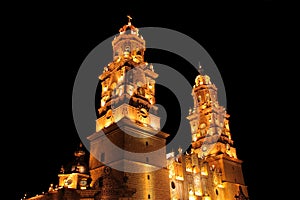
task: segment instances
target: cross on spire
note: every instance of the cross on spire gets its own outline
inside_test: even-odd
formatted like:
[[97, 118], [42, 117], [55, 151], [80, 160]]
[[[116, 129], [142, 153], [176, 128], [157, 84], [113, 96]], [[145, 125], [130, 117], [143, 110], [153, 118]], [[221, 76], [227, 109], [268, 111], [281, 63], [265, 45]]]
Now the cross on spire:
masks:
[[201, 74], [203, 74], [203, 70], [204, 71], [200, 63], [200, 62], [199, 60], [198, 68], [198, 72]]
[[132, 17], [129, 15], [127, 15], [128, 21], [128, 25], [132, 25], [131, 24]]

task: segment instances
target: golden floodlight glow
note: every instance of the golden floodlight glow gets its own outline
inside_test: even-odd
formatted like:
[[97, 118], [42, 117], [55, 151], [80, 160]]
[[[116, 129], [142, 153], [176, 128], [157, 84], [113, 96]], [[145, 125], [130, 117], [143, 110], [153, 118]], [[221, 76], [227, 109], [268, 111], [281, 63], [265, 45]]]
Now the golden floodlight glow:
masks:
[[[98, 104], [98, 117], [96, 121], [96, 131], [87, 137], [90, 143], [89, 172], [83, 163], [72, 165], [72, 170], [61, 170], [59, 176], [59, 184], [55, 186], [51, 183], [47, 195], [28, 198], [32, 200], [83, 199], [158, 199], [187, 200], [215, 200], [238, 199], [249, 200], [248, 196], [247, 187], [244, 182], [241, 165], [242, 161], [237, 158], [230, 131], [229, 122], [229, 115], [224, 107], [218, 104], [217, 88], [211, 81], [209, 76], [204, 74], [201, 66], [199, 64], [199, 73], [196, 77], [191, 93], [193, 104], [189, 109], [187, 119], [191, 129], [184, 134], [191, 139], [191, 146], [184, 151], [179, 145], [177, 154], [173, 151], [166, 153], [166, 139], [170, 134], [161, 131], [161, 120], [158, 114], [159, 108], [155, 103], [155, 86], [158, 75], [155, 71], [153, 66], [144, 60], [144, 53], [146, 49], [146, 42], [139, 33], [139, 29], [132, 25], [130, 16], [128, 16], [128, 23], [119, 29], [119, 34], [112, 40], [113, 60], [104, 67], [102, 73], [98, 78], [101, 82], [101, 95]], [[129, 152], [147, 153], [159, 148], [161, 153], [156, 156], [143, 156], [141, 161], [136, 158], [127, 157], [126, 153], [115, 153], [115, 148], [111, 143], [107, 144], [107, 135], [111, 141]], [[127, 130], [144, 137], [138, 138], [126, 133]], [[123, 170], [125, 166], [133, 170], [129, 172]], [[136, 173], [136, 169], [147, 171], [143, 173]], [[158, 166], [160, 170], [150, 171]], [[120, 164], [121, 170], [114, 168]], [[80, 150], [76, 157], [82, 155]], [[168, 99], [171, 103], [174, 99]], [[124, 129], [119, 126], [118, 121]], [[151, 163], [155, 159], [155, 164]], [[62, 193], [58, 191], [64, 189]]]
[[176, 180], [180, 180], [183, 181], [185, 179], [181, 176], [176, 176]]
[[204, 200], [211, 200], [211, 197], [207, 195], [206, 195], [201, 198]]
[[202, 196], [202, 193], [199, 191], [195, 191], [195, 195], [198, 196]]

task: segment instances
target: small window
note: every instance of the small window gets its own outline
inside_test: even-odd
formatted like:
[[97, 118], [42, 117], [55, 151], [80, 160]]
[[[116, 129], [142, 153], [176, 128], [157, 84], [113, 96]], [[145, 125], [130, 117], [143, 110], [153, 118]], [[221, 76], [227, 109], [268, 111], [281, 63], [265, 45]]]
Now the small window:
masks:
[[147, 156], [146, 158], [146, 162], [148, 163], [149, 162], [149, 158]]
[[148, 195], [148, 199], [152, 198], [151, 197], [149, 193]]
[[150, 175], [147, 175], [147, 179], [150, 180]]
[[146, 146], [148, 146], [148, 141], [145, 142]]
[[103, 177], [101, 177], [98, 179], [98, 183], [99, 187], [102, 187], [103, 185]]
[[105, 160], [105, 153], [103, 153], [105, 152], [101, 153], [101, 162], [104, 162]]
[[215, 192], [216, 194], [217, 196], [219, 194], [217, 188]]
[[174, 182], [172, 180], [171, 184], [171, 188], [174, 189], [176, 188], [174, 187], [176, 187]]

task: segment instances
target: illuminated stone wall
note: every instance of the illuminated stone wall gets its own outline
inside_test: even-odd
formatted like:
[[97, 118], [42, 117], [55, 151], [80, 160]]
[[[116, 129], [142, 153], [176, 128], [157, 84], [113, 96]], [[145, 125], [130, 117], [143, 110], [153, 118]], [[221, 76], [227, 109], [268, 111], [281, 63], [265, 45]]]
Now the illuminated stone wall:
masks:
[[[52, 185], [46, 194], [36, 196], [28, 199], [35, 200], [75, 200], [79, 199], [92, 200], [131, 200], [135, 199], [176, 200], [226, 200], [230, 199], [241, 200], [248, 199], [247, 187], [244, 182], [242, 170], [242, 161], [238, 159], [229, 128], [229, 115], [224, 108], [218, 103], [216, 86], [212, 83], [209, 76], [202, 73], [201, 68], [192, 90], [192, 96], [194, 100], [194, 106], [189, 111], [188, 119], [191, 127], [191, 150], [184, 152], [179, 147], [178, 152], [166, 152], [165, 145], [168, 134], [160, 131], [160, 119], [157, 115], [158, 109], [155, 105], [155, 80], [158, 76], [152, 65], [144, 61], [144, 53], [146, 49], [146, 42], [140, 34], [138, 29], [131, 24], [131, 20], [129, 16], [129, 22], [120, 29], [119, 33], [112, 42], [113, 54], [113, 61], [104, 67], [103, 73], [99, 77], [101, 84], [101, 95], [96, 123], [95, 132], [89, 136], [90, 146], [89, 172], [91, 181], [88, 187], [80, 187], [80, 181], [89, 179], [89, 175], [77, 173], [59, 174], [59, 187], [54, 189]], [[140, 153], [133, 157], [129, 152]], [[150, 155], [146, 154], [157, 150], [155, 154]]]
[[225, 108], [219, 105], [217, 98], [217, 89], [208, 76], [200, 73], [196, 78], [192, 93], [194, 101], [194, 107], [190, 109], [187, 118], [190, 122], [191, 130], [192, 146], [191, 151], [182, 154], [179, 148], [179, 153], [171, 152], [168, 157], [168, 164], [170, 184], [170, 193], [171, 199], [187, 199], [192, 200], [201, 199], [212, 200], [241, 199], [248, 199], [247, 187], [244, 182], [242, 170], [242, 161], [237, 158], [236, 151], [232, 141], [229, 126], [229, 114], [227, 114]]
[[[92, 179], [92, 187], [101, 189], [106, 188], [112, 193], [106, 195], [102, 193], [100, 198], [116, 198], [115, 191], [122, 191], [121, 193], [126, 193], [126, 188], [131, 191], [135, 190], [132, 199], [169, 199], [169, 186], [168, 171], [166, 167], [166, 139], [169, 135], [160, 131], [160, 119], [157, 115], [158, 108], [155, 105], [155, 80], [159, 75], [155, 73], [153, 65], [144, 62], [145, 41], [134, 26], [130, 22], [120, 29], [120, 34], [112, 41], [113, 51], [113, 61], [104, 67], [103, 73], [99, 77], [101, 84], [101, 98], [98, 111], [99, 117], [96, 121], [96, 132], [89, 136], [91, 157], [90, 158], [90, 171]], [[106, 166], [109, 162], [112, 176], [109, 178], [105, 172]], [[102, 181], [113, 178], [114, 186], [108, 186]], [[134, 157], [130, 152], [137, 153]], [[99, 187], [99, 179], [102, 185]]]

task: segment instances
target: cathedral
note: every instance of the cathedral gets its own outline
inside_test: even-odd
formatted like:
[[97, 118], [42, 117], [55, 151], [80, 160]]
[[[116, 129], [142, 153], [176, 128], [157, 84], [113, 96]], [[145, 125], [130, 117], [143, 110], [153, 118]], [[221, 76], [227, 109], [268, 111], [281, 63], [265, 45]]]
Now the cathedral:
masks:
[[82, 145], [74, 152], [74, 161], [60, 170], [57, 185], [51, 184], [47, 192], [33, 197], [27, 197], [23, 199], [38, 200], [151, 200], [248, 200], [249, 198], [242, 171], [242, 161], [237, 157], [229, 126], [229, 115], [223, 106], [219, 105], [217, 97], [217, 88], [211, 81], [209, 76], [204, 74], [200, 69], [191, 92], [194, 103], [193, 107], [186, 118], [190, 125], [190, 131], [186, 137], [191, 137], [191, 145], [189, 150], [185, 151], [179, 147], [176, 151], [166, 153], [166, 143], [170, 134], [161, 131], [160, 122], [155, 96], [155, 83], [158, 76], [153, 65], [144, 60], [144, 55], [146, 48], [146, 42], [139, 33], [139, 29], [132, 25], [130, 16], [128, 22], [129, 23], [120, 28], [119, 33], [112, 41], [113, 61], [104, 66], [103, 73], [98, 75], [101, 83], [101, 96], [98, 108], [98, 118], [95, 124], [95, 132], [90, 134], [87, 138], [90, 144], [88, 163], [86, 161], [86, 153]]

